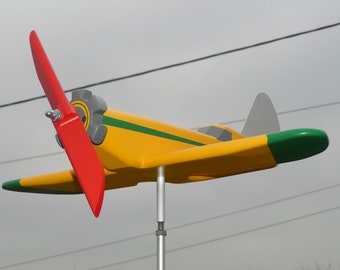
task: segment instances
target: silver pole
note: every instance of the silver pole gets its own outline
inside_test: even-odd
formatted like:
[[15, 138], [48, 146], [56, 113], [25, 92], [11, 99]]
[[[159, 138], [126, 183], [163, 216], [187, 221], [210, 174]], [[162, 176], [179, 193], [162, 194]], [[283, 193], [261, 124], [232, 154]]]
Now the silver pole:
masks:
[[157, 183], [157, 218], [158, 228], [156, 232], [157, 240], [157, 269], [160, 270], [164, 270], [165, 268], [165, 242], [166, 230], [164, 229], [165, 217], [165, 187], [164, 166], [163, 168], [162, 166], [158, 168]]

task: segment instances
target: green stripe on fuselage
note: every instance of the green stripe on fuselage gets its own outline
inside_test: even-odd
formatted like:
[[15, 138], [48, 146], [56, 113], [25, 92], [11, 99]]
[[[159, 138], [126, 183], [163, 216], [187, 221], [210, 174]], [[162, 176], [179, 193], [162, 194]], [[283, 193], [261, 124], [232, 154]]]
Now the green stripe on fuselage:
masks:
[[133, 131], [150, 135], [164, 138], [172, 140], [190, 144], [197, 146], [201, 146], [205, 145], [205, 144], [178, 136], [164, 132], [154, 129], [143, 126], [125, 121], [119, 119], [113, 118], [107, 116], [103, 116], [103, 124], [106, 125], [117, 127]]

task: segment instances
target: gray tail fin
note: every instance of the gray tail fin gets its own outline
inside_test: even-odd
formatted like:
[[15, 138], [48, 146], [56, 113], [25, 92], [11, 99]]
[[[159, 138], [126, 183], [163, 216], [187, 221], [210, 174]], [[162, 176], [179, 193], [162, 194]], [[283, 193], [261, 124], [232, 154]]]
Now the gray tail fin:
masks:
[[251, 109], [242, 132], [246, 137], [259, 135], [264, 134], [268, 134], [278, 132], [280, 131], [280, 127], [276, 111], [269, 97], [265, 93], [261, 93], [257, 95], [257, 96]]

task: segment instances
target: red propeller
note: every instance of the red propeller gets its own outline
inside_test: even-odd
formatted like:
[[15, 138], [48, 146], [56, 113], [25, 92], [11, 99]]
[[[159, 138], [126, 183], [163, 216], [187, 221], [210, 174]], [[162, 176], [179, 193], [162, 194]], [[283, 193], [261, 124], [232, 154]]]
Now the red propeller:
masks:
[[38, 77], [52, 108], [45, 114], [51, 118], [60, 140], [72, 165], [82, 189], [90, 205], [94, 215], [98, 217], [101, 209], [104, 193], [105, 176], [103, 167], [76, 111], [72, 104], [68, 101], [55, 73], [35, 31], [32, 31], [30, 35], [30, 42], [34, 63]]

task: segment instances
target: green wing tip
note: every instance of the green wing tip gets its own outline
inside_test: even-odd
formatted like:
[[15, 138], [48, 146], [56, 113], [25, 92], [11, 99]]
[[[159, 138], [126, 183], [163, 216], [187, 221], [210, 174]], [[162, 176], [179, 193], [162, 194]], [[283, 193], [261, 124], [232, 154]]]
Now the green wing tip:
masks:
[[17, 180], [8, 181], [2, 184], [2, 188], [6, 190], [17, 191], [21, 191], [22, 189], [22, 187], [20, 183], [20, 179], [15, 179]]
[[327, 149], [329, 142], [327, 134], [324, 131], [315, 129], [293, 129], [295, 130], [290, 130], [267, 135], [268, 139], [268, 145], [271, 151], [273, 156], [277, 163], [283, 163], [302, 159], [307, 158], [320, 153]]
[[51, 194], [59, 194], [63, 195], [74, 194], [80, 194], [83, 192], [68, 191], [62, 190], [48, 189], [44, 189], [31, 187], [27, 187], [20, 184], [20, 180], [22, 179], [18, 179], [16, 180], [8, 181], [2, 184], [2, 188], [6, 190], [12, 191], [23, 192], [32, 193]]

